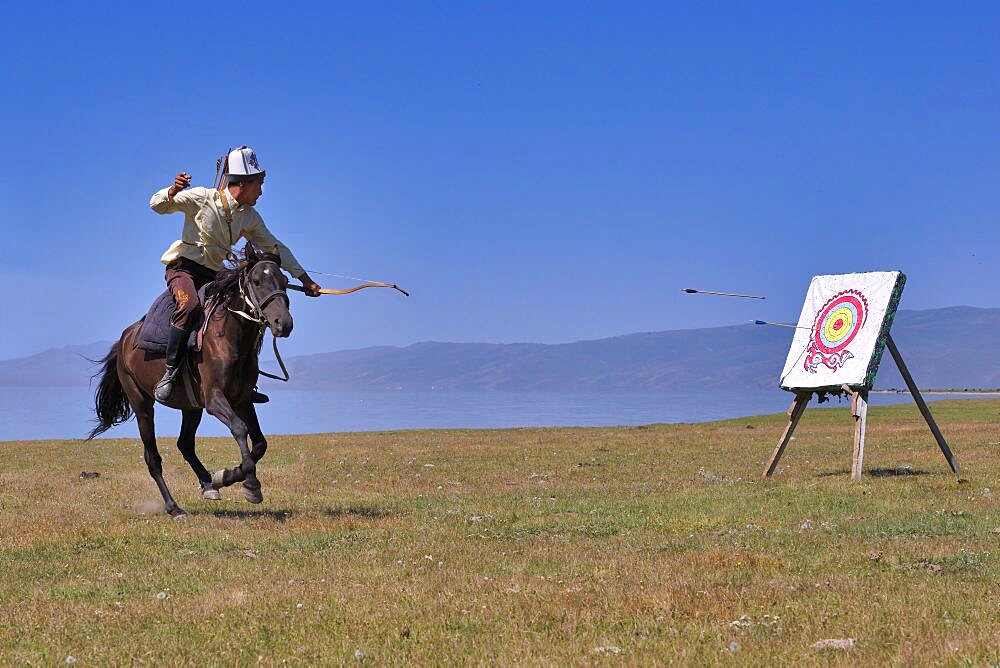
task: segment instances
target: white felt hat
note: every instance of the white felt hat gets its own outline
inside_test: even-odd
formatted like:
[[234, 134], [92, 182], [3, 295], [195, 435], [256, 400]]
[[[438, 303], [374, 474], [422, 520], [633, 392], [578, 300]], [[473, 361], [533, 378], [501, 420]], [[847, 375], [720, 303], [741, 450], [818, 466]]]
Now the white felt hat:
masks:
[[228, 155], [228, 180], [231, 182], [236, 182], [264, 176], [265, 172], [260, 166], [253, 150], [245, 145], [231, 151]]

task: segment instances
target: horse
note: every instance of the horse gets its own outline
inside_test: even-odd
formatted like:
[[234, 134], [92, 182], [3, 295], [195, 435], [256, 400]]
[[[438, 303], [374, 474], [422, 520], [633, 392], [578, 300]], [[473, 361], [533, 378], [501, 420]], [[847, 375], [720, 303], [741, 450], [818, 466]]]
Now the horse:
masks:
[[[196, 474], [204, 500], [221, 500], [220, 488], [241, 482], [246, 501], [261, 504], [263, 497], [255, 466], [268, 449], [251, 397], [258, 375], [258, 353], [266, 327], [276, 339], [290, 336], [293, 325], [287, 292], [288, 279], [281, 271], [278, 253], [259, 253], [249, 242], [244, 251], [245, 259], [232, 269], [223, 269], [205, 289], [201, 351], [188, 350], [182, 361], [194, 387], [189, 393], [180, 375], [166, 406], [181, 410], [183, 418], [176, 446]], [[163, 478], [161, 457], [157, 449], [154, 421], [154, 387], [165, 371], [165, 358], [134, 347], [131, 343], [142, 320], [126, 328], [106, 356], [96, 363], [103, 366], [94, 377], [98, 380], [95, 396], [97, 423], [86, 441], [135, 416], [143, 445], [145, 463], [163, 498], [166, 511], [173, 519], [186, 515], [173, 498]], [[229, 428], [242, 455], [239, 465], [209, 473], [195, 452], [195, 435], [205, 409]]]

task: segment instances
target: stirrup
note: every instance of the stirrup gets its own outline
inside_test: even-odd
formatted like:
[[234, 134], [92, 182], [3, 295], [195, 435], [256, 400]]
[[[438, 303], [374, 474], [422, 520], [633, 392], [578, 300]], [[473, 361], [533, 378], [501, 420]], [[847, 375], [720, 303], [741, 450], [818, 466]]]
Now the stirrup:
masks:
[[269, 396], [259, 392], [255, 387], [251, 393], [251, 399], [252, 403], [261, 404], [269, 402]]
[[173, 385], [179, 370], [181, 366], [169, 366], [168, 364], [164, 375], [154, 388], [154, 398], [161, 403], [165, 403], [170, 397], [173, 391]]

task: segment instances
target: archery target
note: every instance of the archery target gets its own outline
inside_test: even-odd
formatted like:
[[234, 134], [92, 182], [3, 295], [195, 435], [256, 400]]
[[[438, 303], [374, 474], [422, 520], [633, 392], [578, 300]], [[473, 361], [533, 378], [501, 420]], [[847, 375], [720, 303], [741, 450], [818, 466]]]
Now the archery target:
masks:
[[814, 328], [814, 340], [818, 349], [827, 354], [835, 353], [844, 349], [853, 341], [864, 324], [867, 314], [866, 299], [859, 291], [845, 291], [833, 297], [818, 314]]
[[887, 336], [905, 281], [905, 276], [900, 272], [867, 272], [863, 273], [815, 276], [810, 284], [780, 379], [780, 387], [792, 391], [824, 390], [839, 391], [844, 384], [857, 389], [871, 389]]

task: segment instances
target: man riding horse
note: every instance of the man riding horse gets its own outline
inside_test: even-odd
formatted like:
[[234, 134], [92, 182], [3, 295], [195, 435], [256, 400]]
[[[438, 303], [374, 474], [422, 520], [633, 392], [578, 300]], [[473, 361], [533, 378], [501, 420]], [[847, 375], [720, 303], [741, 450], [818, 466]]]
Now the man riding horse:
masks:
[[[153, 194], [149, 206], [159, 214], [183, 212], [185, 217], [181, 238], [173, 243], [160, 259], [166, 266], [165, 279], [176, 304], [171, 316], [166, 353], [166, 372], [155, 388], [155, 399], [163, 404], [169, 400], [187, 345], [190, 328], [200, 310], [198, 290], [224, 268], [224, 261], [231, 256], [233, 246], [241, 236], [263, 249], [277, 249], [282, 267], [301, 281], [306, 295], [319, 297], [321, 287], [309, 277], [289, 249], [273, 236], [254, 206], [261, 195], [265, 174], [251, 148], [243, 146], [229, 152], [222, 163], [218, 190], [199, 187], [189, 188], [192, 176], [184, 171], [176, 175], [174, 184]], [[254, 391], [253, 402], [260, 403], [268, 401], [266, 396]]]

